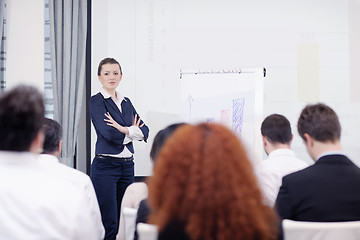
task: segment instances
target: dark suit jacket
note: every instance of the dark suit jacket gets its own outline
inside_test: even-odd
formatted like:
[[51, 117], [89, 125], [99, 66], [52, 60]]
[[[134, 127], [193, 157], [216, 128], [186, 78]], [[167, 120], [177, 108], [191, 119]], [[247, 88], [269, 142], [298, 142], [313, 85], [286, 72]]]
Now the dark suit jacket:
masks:
[[345, 221], [360, 220], [360, 169], [349, 159], [343, 155], [328, 155], [320, 158], [314, 165], [283, 177], [282, 185], [276, 201], [276, 205], [280, 218], [302, 221], [333, 222], [334, 221]]
[[[97, 134], [97, 140], [96, 145], [95, 154], [118, 154], [122, 152], [125, 146], [129, 149], [131, 153], [134, 153], [133, 143], [131, 142], [125, 145], [122, 144], [126, 135], [120, 132], [112, 126], [108, 126], [104, 119], [107, 118], [103, 115], [107, 112], [109, 112], [113, 119], [122, 126], [126, 126], [128, 127], [132, 125], [133, 118], [137, 113], [130, 100], [131, 99], [126, 98], [121, 102], [122, 112], [120, 112], [114, 101], [110, 98], [104, 98], [102, 94], [99, 93], [91, 97], [89, 104], [90, 115]], [[149, 131], [148, 127], [145, 125], [140, 128], [144, 136], [144, 140], [146, 141], [148, 137]], [[141, 116], [137, 115], [138, 119]], [[140, 125], [143, 123], [142, 119]]]

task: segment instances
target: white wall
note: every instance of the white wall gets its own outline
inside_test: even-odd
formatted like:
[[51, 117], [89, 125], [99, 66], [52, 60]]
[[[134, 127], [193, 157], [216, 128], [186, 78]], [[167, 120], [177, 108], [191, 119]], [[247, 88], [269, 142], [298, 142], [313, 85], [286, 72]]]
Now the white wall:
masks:
[[[150, 140], [145, 149], [150, 147], [152, 137], [157, 133], [158, 127], [174, 120], [180, 105], [179, 96], [179, 70], [184, 69], [195, 69], [266, 67], [267, 75], [264, 81], [264, 117], [272, 113], [284, 114], [290, 120], [294, 135], [293, 148], [299, 157], [311, 162], [296, 129], [297, 119], [301, 109], [308, 103], [324, 102], [334, 108], [338, 114], [343, 128], [342, 137], [345, 152], [356, 162], [360, 164], [360, 143], [357, 138], [360, 134], [359, 119], [360, 121], [359, 80], [358, 61], [360, 57], [359, 37], [360, 33], [360, 23], [357, 18], [360, 8], [360, 0], [305, 0], [301, 1], [265, 0], [250, 1], [246, 0], [195, 0], [191, 1], [177, 0], [93, 0], [93, 56], [92, 93], [98, 92], [99, 88], [96, 72], [96, 66], [101, 59], [108, 56], [118, 59], [123, 68], [124, 78], [118, 90], [130, 97], [138, 111], [147, 122], [150, 128]], [[145, 155], [135, 156], [140, 162], [136, 162], [138, 175], [150, 173], [148, 161], [141, 162]], [[137, 144], [136, 151], [142, 150], [145, 144]], [[166, 120], [165, 115], [171, 117]]]
[[[137, 109], [145, 120], [154, 117], [155, 112], [170, 114], [177, 103], [179, 70], [215, 67], [266, 67], [268, 71], [264, 84], [264, 116], [276, 112], [286, 115], [290, 120], [295, 134], [297, 117], [301, 108], [308, 102], [322, 101], [332, 106], [338, 112], [343, 128], [343, 143], [346, 152], [358, 162], [356, 156], [360, 156], [360, 144], [357, 138], [360, 134], [358, 123], [360, 118], [360, 97], [358, 64], [360, 57], [360, 26], [359, 22], [360, 0], [335, 0], [330, 2], [325, 0], [287, 1], [278, 0], [274, 1], [259, 0], [255, 1], [209, 1], [199, 0], [189, 1], [171, 0], [167, 1], [155, 0], [93, 0], [92, 63], [92, 93], [97, 92], [100, 86], [96, 74], [97, 64], [103, 57], [112, 56], [119, 60], [124, 69], [124, 79], [119, 89], [133, 100]], [[7, 4], [7, 47], [6, 76], [8, 89], [22, 82], [31, 84], [43, 91], [44, 73], [44, 0], [9, 0]], [[309, 159], [300, 139], [295, 135], [294, 149], [299, 156]], [[298, 70], [306, 68], [307, 59], [317, 59], [318, 68], [304, 74]], [[156, 134], [158, 126], [166, 124], [168, 120], [160, 119], [156, 126], [150, 126], [151, 133], [150, 139]], [[150, 164], [147, 160], [138, 172], [140, 175], [149, 173]], [[311, 82], [305, 79], [306, 74], [310, 77]], [[176, 113], [171, 119], [176, 119]]]
[[[35, 86], [42, 92], [44, 92], [44, 25], [45, 0], [7, 0], [7, 42], [6, 77], [6, 87], [9, 89], [19, 84], [29, 84]], [[81, 152], [77, 152], [78, 156], [77, 168], [86, 173], [85, 144], [86, 131], [84, 123], [79, 130], [79, 141], [82, 145], [77, 148]], [[85, 111], [85, 105], [82, 111]]]
[[6, 79], [7, 90], [19, 84], [29, 84], [39, 88], [39, 90], [43, 92], [44, 86], [44, 0], [11, 0], [7, 2], [7, 34]]

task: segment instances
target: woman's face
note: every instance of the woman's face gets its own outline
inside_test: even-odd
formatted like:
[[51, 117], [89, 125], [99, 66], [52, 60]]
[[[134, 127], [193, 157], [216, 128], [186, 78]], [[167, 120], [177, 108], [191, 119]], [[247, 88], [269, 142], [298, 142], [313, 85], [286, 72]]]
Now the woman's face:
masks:
[[105, 64], [103, 65], [102, 65], [100, 74], [99, 79], [99, 80], [103, 86], [104, 89], [108, 91], [112, 91], [116, 89], [120, 82], [122, 78], [118, 64]]

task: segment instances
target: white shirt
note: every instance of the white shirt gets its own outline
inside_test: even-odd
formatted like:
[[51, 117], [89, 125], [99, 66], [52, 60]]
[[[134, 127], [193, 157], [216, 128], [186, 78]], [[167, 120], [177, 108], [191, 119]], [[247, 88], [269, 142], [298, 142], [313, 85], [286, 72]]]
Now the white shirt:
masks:
[[307, 163], [297, 158], [292, 150], [288, 149], [278, 149], [271, 152], [266, 160], [262, 161], [256, 168], [256, 174], [258, 178], [259, 184], [263, 194], [265, 204], [271, 207], [273, 207], [281, 185], [283, 177], [291, 173], [302, 169], [308, 166]]
[[[144, 136], [139, 127], [133, 126], [129, 126], [131, 127], [127, 127], [129, 131], [129, 135], [125, 135], [124, 141], [123, 143], [124, 145], [134, 140], [138, 140], [139, 141], [144, 139]], [[116, 91], [116, 95], [118, 99], [113, 98], [106, 90], [102, 88], [100, 92], [103, 96], [105, 98], [111, 98], [114, 102], [118, 108], [121, 113], [122, 111], [121, 102], [126, 100], [123, 96]], [[123, 151], [120, 153], [115, 155], [107, 154], [103, 154], [106, 155], [116, 157], [131, 157], [132, 153], [125, 147]], [[105, 115], [104, 118], [106, 118]]]
[[124, 218], [122, 213], [124, 207], [138, 209], [139, 207], [140, 202], [148, 196], [148, 188], [146, 183], [142, 182], [136, 182], [131, 184], [130, 184], [127, 188], [124, 194], [121, 205], [121, 211], [119, 225], [119, 229], [118, 233], [116, 237], [116, 240], [125, 240], [125, 231]]
[[73, 240], [78, 239], [103, 239], [105, 233], [101, 220], [100, 212], [94, 190], [89, 178], [84, 174], [79, 173], [75, 170], [58, 163], [55, 157], [47, 159], [40, 159], [37, 155], [26, 152], [12, 152], [0, 151], [0, 206], [0, 233], [1, 239], [13, 240], [24, 239], [62, 239], [69, 239]]

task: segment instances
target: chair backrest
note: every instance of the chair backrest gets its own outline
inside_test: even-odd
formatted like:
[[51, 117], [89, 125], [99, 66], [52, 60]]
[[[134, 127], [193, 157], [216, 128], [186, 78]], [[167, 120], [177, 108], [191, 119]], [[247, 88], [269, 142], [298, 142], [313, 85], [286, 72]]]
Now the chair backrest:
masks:
[[137, 209], [132, 208], [124, 207], [122, 212], [124, 221], [125, 235], [125, 240], [132, 240], [134, 239], [134, 235], [136, 222], [137, 213]]
[[158, 227], [155, 225], [143, 223], [138, 223], [137, 225], [138, 239], [141, 240], [157, 240], [158, 236]]
[[283, 224], [284, 238], [286, 240], [360, 240], [360, 221], [338, 222], [313, 222], [295, 221], [286, 219], [281, 223]]

